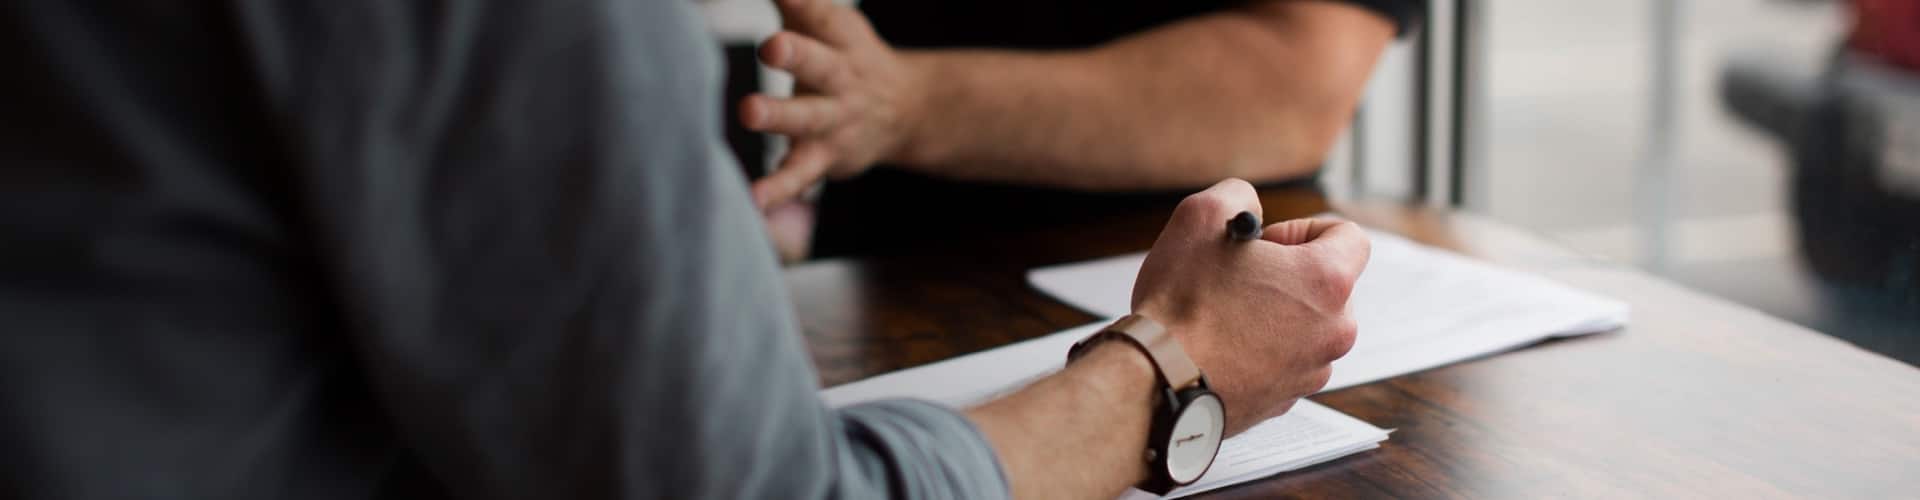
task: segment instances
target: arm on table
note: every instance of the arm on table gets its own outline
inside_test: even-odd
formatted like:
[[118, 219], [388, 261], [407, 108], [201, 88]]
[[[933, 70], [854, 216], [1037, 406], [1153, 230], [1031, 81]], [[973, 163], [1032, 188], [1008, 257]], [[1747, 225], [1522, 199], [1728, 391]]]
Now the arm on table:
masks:
[[1351, 116], [1375, 61], [1394, 35], [1393, 22], [1362, 7], [1319, 0], [1264, 1], [1179, 21], [1088, 49], [1044, 52], [1000, 50], [893, 50], [878, 38], [858, 12], [820, 0], [781, 0], [787, 30], [769, 39], [760, 52], [767, 64], [794, 73], [798, 85], [794, 99], [750, 96], [742, 107], [742, 121], [753, 129], [791, 136], [796, 145], [777, 172], [755, 184], [756, 199], [765, 207], [792, 199], [820, 177], [851, 177], [877, 161], [890, 161], [937, 176], [1098, 190], [1199, 187], [1230, 176], [1265, 181], [1298, 176], [1315, 168]]
[[1088, 50], [1042, 53], [984, 50], [902, 51], [903, 60], [926, 78], [916, 123], [896, 158], [906, 166], [936, 175], [1101, 190], [1178, 188], [1205, 185], [1231, 176], [1261, 182], [1300, 176], [1316, 168], [1350, 120], [1375, 61], [1393, 37], [1393, 23], [1361, 7], [1324, 1], [1266, 1], [1173, 23]]
[[1106, 342], [1059, 373], [1039, 381], [1011, 395], [968, 411], [968, 416], [996, 450], [1015, 498], [1111, 500], [1146, 477], [1146, 463], [1141, 459], [1151, 421], [1154, 368], [1138, 350], [1124, 344]]

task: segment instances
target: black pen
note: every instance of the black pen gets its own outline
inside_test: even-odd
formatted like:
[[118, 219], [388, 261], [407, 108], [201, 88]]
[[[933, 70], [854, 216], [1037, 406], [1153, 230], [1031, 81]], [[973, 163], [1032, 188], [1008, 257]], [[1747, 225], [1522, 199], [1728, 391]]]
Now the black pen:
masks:
[[1252, 241], [1260, 238], [1263, 230], [1259, 216], [1249, 211], [1242, 211], [1227, 222], [1227, 231], [1230, 238], [1235, 241]]

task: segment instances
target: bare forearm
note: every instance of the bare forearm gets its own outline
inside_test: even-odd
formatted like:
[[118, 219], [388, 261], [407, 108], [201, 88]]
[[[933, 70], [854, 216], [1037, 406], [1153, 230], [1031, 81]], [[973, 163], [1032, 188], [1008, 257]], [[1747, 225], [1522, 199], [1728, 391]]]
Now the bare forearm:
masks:
[[1296, 176], [1314, 168], [1345, 124], [1377, 56], [1392, 36], [1392, 24], [1352, 6], [1310, 2], [1285, 2], [1193, 18], [1087, 50], [1049, 52], [973, 50], [902, 51], [902, 58], [924, 76], [915, 125], [895, 160], [917, 170], [953, 178], [1015, 182], [1095, 190], [1193, 187], [1231, 176], [1261, 181]]
[[1066, 499], [1081, 498], [1103, 500], [1113, 498], [1146, 476], [1143, 455], [1149, 426], [1154, 370], [1145, 356], [1130, 346], [1109, 341], [1063, 371], [1035, 383], [1015, 393], [967, 412], [996, 450], [1016, 499]]

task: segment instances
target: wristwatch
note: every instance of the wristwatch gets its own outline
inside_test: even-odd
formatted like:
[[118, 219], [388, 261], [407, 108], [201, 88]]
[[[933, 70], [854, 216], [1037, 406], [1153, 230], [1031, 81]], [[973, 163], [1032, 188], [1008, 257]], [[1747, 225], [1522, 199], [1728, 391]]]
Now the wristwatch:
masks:
[[1134, 313], [1074, 344], [1068, 355], [1069, 362], [1081, 356], [1096, 344], [1110, 340], [1127, 342], [1144, 353], [1156, 368], [1156, 401], [1144, 460], [1148, 463], [1149, 477], [1136, 488], [1162, 496], [1176, 487], [1191, 484], [1205, 474], [1214, 461], [1224, 437], [1225, 412], [1222, 400], [1211, 391], [1206, 378], [1169, 332], [1160, 323]]

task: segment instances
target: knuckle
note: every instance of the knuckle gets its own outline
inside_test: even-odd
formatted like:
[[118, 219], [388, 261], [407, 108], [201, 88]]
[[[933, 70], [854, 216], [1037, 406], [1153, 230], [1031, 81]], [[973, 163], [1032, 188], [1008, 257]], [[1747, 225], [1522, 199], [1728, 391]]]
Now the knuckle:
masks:
[[1191, 217], [1210, 217], [1215, 214], [1223, 213], [1229, 209], [1230, 202], [1221, 194], [1211, 190], [1195, 193], [1186, 197], [1175, 210]]
[[1344, 306], [1352, 292], [1354, 281], [1349, 272], [1341, 267], [1322, 262], [1311, 267], [1312, 273], [1309, 279], [1310, 289], [1315, 294], [1311, 298], [1319, 305], [1330, 308]]
[[1351, 260], [1358, 260], [1362, 263], [1367, 262], [1367, 256], [1373, 253], [1373, 238], [1367, 238], [1367, 230], [1351, 221], [1342, 221], [1339, 227], [1331, 227], [1330, 231], [1337, 229], [1348, 242], [1347, 248], [1352, 252], [1352, 256], [1345, 256]]
[[1312, 372], [1309, 378], [1310, 385], [1305, 392], [1308, 395], [1315, 393], [1326, 387], [1331, 380], [1332, 370], [1330, 366], [1321, 366]]
[[815, 153], [807, 165], [806, 171], [809, 177], [818, 177], [821, 173], [825, 171], [837, 160], [832, 145], [823, 143], [820, 148], [815, 149]]
[[795, 135], [800, 136], [807, 136], [812, 135], [815, 131], [813, 113], [809, 106], [797, 106], [785, 115], [785, 127]]
[[1269, 416], [1278, 416], [1288, 412], [1298, 403], [1298, 398], [1290, 398], [1279, 403], [1273, 406]]
[[816, 134], [820, 133], [826, 130], [831, 122], [833, 110], [819, 102], [816, 102], [807, 108], [805, 115], [804, 129], [811, 133]]
[[1340, 224], [1346, 227], [1349, 233], [1354, 235], [1356, 250], [1362, 255], [1370, 254], [1371, 248], [1371, 241], [1364, 229], [1356, 223], [1349, 221], [1344, 221]]
[[870, 21], [865, 15], [854, 9], [843, 7], [838, 10], [842, 18], [842, 24], [845, 28], [862, 32], [869, 32], [873, 30]]
[[820, 75], [828, 75], [840, 65], [835, 50], [818, 40], [807, 40], [802, 49], [796, 52], [804, 53], [809, 70], [813, 73]]
[[1336, 360], [1346, 355], [1354, 346], [1357, 340], [1359, 326], [1351, 316], [1344, 315], [1335, 320], [1334, 327], [1328, 340], [1326, 351], [1328, 361]]
[[1351, 262], [1355, 264], [1351, 271], [1356, 279], [1360, 268], [1364, 266], [1370, 255], [1371, 249], [1371, 241], [1364, 229], [1356, 223], [1349, 221], [1342, 221], [1331, 227], [1326, 232], [1337, 234], [1346, 244], [1340, 246], [1344, 254], [1336, 256], [1343, 262]]
[[806, 36], [793, 31], [782, 31], [775, 34], [770, 40], [780, 43], [782, 49], [788, 56], [785, 62], [791, 64], [804, 62], [810, 39]]
[[1336, 265], [1333, 272], [1339, 286], [1339, 294], [1342, 304], [1345, 304], [1355, 288], [1363, 268], [1363, 265]]
[[831, 68], [829, 72], [823, 79], [822, 85], [825, 87], [842, 91], [853, 84], [856, 80], [856, 75], [852, 68], [842, 64]]
[[858, 28], [865, 17], [851, 8], [831, 3], [821, 17], [822, 31], [829, 33], [843, 34]]

